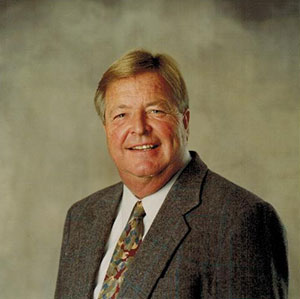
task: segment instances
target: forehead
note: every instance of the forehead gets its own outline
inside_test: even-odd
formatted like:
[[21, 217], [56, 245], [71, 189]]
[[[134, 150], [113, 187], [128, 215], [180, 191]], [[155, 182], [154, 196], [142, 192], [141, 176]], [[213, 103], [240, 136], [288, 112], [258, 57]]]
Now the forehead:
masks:
[[108, 85], [106, 92], [106, 99], [110, 100], [122, 97], [158, 97], [169, 98], [172, 94], [170, 86], [162, 76], [156, 72], [145, 72], [140, 74], [120, 79], [114, 81]]

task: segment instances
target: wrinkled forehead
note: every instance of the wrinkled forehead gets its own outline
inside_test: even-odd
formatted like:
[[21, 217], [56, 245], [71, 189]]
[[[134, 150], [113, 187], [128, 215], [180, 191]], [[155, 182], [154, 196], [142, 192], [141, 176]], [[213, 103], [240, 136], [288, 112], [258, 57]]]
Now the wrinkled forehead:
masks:
[[163, 99], [173, 104], [175, 103], [172, 95], [172, 91], [169, 85], [163, 77], [159, 73], [155, 72], [144, 72], [139, 74], [115, 80], [108, 85], [105, 96], [106, 104], [107, 105], [117, 100], [129, 98], [128, 99], [144, 100], [146, 99], [152, 101], [156, 99]]

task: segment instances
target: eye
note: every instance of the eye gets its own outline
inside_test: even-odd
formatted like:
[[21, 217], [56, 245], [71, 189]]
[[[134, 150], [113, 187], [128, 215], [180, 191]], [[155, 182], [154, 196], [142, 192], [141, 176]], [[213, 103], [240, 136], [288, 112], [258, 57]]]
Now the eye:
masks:
[[114, 117], [113, 119], [120, 119], [125, 117], [125, 113], [121, 113], [115, 116]]
[[150, 112], [150, 113], [155, 114], [164, 114], [165, 112], [161, 110], [156, 109], [152, 109]]

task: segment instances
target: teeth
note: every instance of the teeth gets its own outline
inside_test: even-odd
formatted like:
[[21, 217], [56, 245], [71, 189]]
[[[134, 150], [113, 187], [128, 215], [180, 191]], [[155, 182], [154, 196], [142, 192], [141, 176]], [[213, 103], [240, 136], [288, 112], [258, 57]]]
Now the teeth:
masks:
[[140, 145], [142, 146], [137, 146], [131, 148], [134, 150], [138, 150], [151, 149], [155, 147], [154, 145]]

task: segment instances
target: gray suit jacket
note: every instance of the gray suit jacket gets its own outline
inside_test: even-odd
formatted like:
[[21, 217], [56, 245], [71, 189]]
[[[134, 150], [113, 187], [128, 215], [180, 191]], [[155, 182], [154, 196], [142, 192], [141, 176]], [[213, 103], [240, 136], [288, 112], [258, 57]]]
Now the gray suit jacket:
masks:
[[[179, 177], [170, 191], [127, 272], [118, 298], [171, 298], [218, 298], [222, 299], [233, 298], [245, 299], [262, 298], [287, 298], [288, 271], [285, 240], [283, 228], [275, 211], [270, 205], [251, 193], [237, 186], [209, 170], [196, 154], [192, 152], [192, 160]], [[104, 254], [105, 245], [115, 218], [117, 209], [122, 193], [122, 183], [103, 189], [76, 203], [71, 207], [66, 218], [55, 298], [91, 298], [99, 265]]]

